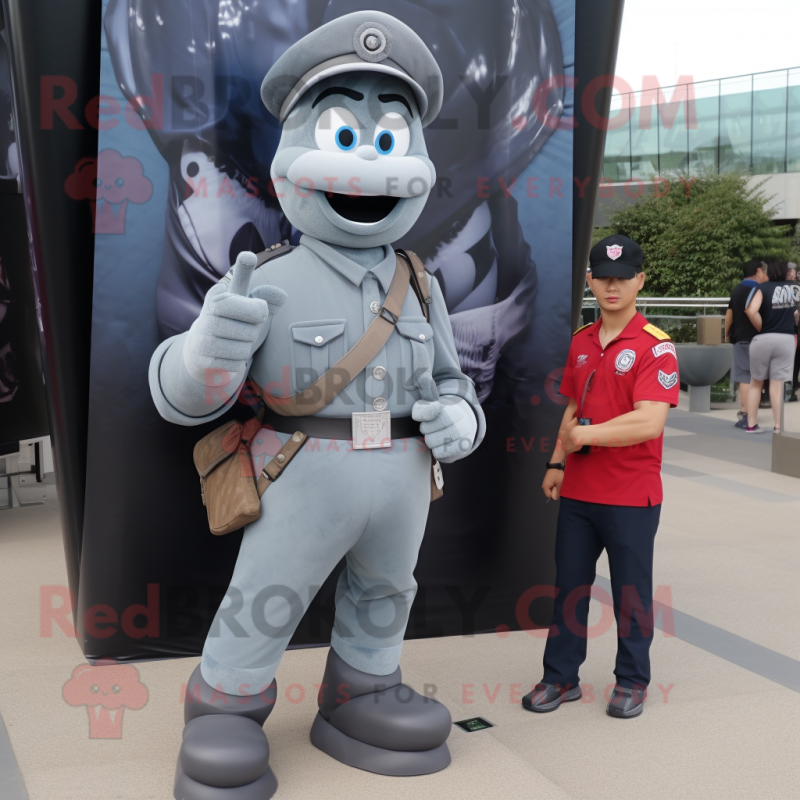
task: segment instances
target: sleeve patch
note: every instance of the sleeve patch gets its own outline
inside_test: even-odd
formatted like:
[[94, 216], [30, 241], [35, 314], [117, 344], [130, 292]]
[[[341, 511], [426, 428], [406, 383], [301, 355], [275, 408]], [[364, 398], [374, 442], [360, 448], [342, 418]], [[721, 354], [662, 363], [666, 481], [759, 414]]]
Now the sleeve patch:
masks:
[[642, 329], [646, 332], [650, 334], [660, 341], [669, 340], [670, 336], [666, 333], [655, 326], [649, 323]]
[[658, 379], [659, 383], [666, 389], [669, 390], [675, 387], [678, 382], [678, 372], [673, 372], [668, 374], [661, 370], [659, 370]]
[[676, 348], [672, 342], [663, 342], [657, 345], [652, 348], [653, 355], [657, 358], [667, 353], [671, 353], [673, 356], [677, 357]]

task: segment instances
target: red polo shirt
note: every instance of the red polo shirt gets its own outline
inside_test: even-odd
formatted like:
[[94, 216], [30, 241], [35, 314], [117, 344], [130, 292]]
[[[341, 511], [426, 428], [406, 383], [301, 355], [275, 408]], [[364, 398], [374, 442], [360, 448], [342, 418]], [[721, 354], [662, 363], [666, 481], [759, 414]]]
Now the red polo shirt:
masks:
[[[593, 424], [599, 424], [634, 410], [634, 403], [647, 400], [665, 402], [675, 408], [679, 398], [678, 365], [674, 346], [668, 336], [637, 313], [621, 334], [603, 349], [599, 339], [601, 320], [583, 328], [574, 335], [560, 389], [561, 394], [576, 400], [578, 417], [590, 418]], [[634, 445], [618, 447], [592, 447], [589, 454], [569, 454], [560, 496], [593, 503], [638, 507], [661, 504], [663, 497], [661, 474], [663, 434], [656, 439]]]

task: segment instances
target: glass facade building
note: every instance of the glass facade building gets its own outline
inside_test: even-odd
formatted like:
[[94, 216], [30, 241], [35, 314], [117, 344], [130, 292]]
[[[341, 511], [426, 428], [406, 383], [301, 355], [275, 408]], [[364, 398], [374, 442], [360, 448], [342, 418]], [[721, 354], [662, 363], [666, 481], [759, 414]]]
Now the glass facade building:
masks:
[[673, 170], [695, 174], [708, 169], [719, 173], [738, 172], [763, 175], [800, 171], [800, 71], [800, 67], [784, 70], [622, 94], [613, 95], [603, 163], [604, 180], [616, 183], [636, 179], [649, 181]]

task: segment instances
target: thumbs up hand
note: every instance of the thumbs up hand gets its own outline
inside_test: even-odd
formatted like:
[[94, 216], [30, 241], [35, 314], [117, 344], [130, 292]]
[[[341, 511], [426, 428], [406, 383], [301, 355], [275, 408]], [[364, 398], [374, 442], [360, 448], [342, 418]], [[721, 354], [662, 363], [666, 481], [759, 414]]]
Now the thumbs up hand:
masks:
[[421, 423], [420, 431], [425, 438], [425, 442], [437, 460], [446, 463], [451, 463], [465, 457], [471, 452], [478, 430], [478, 423], [475, 413], [469, 404], [462, 397], [446, 396], [436, 401], [418, 400], [412, 408], [412, 418]]
[[244, 251], [237, 257], [229, 284], [222, 282], [212, 287], [207, 294], [200, 314], [190, 328], [183, 349], [184, 363], [191, 376], [200, 383], [209, 386], [219, 383], [219, 370], [227, 371], [232, 379], [236, 374], [241, 379], [249, 361], [267, 336], [269, 317], [285, 303], [287, 296], [284, 291], [274, 286], [262, 285], [250, 291], [251, 278], [257, 262], [255, 253]]

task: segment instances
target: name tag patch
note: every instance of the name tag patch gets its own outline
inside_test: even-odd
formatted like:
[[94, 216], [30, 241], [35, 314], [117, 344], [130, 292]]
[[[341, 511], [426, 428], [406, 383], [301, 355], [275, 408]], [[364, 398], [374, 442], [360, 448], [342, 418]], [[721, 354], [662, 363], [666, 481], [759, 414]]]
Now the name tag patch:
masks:
[[664, 342], [657, 345], [652, 348], [652, 352], [656, 358], [661, 356], [667, 353], [671, 353], [672, 355], [677, 357], [675, 346], [672, 342]]
[[672, 389], [678, 382], [678, 372], [673, 372], [668, 374], [661, 370], [659, 370], [658, 379], [659, 383], [667, 390]]

